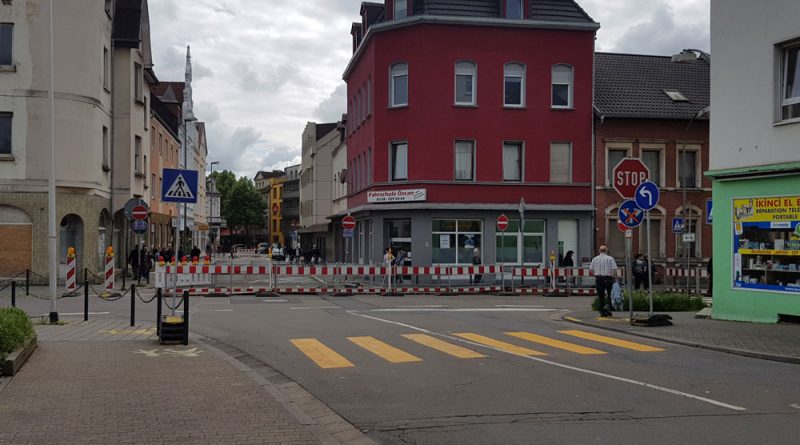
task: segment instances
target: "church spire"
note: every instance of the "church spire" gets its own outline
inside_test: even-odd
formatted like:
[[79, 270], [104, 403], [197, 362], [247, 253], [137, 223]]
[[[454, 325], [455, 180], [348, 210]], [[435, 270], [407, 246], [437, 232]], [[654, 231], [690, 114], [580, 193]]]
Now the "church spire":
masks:
[[191, 61], [190, 46], [187, 45], [186, 59], [185, 80], [183, 108], [183, 120], [194, 120], [192, 92], [192, 88], [191, 84], [192, 80], [192, 70]]

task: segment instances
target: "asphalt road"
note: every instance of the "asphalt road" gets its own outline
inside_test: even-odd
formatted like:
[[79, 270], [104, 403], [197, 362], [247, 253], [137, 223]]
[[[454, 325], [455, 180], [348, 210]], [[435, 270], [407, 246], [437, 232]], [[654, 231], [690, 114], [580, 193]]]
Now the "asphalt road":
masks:
[[[796, 365], [759, 360], [642, 339], [576, 325], [560, 319], [567, 311], [587, 308], [590, 298], [531, 298], [486, 296], [389, 298], [376, 296], [338, 297], [295, 296], [271, 299], [248, 297], [192, 300], [192, 330], [239, 348], [289, 376], [379, 443], [400, 444], [660, 443], [795, 443], [800, 415], [800, 368]], [[129, 317], [128, 298], [115, 302], [104, 302], [92, 300], [93, 317]], [[61, 314], [79, 313], [82, 300], [59, 300]], [[154, 320], [155, 307], [137, 302], [137, 319]], [[47, 313], [47, 302], [25, 299], [23, 307], [33, 312]]]

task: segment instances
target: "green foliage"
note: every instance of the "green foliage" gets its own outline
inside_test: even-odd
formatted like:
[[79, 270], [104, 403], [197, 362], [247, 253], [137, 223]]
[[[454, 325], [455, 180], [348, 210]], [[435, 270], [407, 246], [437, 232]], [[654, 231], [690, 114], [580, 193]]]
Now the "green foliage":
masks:
[[230, 196], [227, 205], [222, 207], [222, 215], [227, 221], [229, 227], [233, 229], [243, 229], [247, 232], [249, 229], [263, 227], [266, 221], [267, 204], [255, 187], [252, 181], [248, 178], [242, 176], [233, 186], [230, 191]]
[[[660, 312], [673, 312], [696, 311], [702, 310], [706, 305], [700, 297], [692, 297], [681, 293], [659, 292], [653, 292], [653, 310]], [[633, 303], [634, 311], [649, 311], [649, 297], [646, 291], [641, 290], [633, 292]], [[626, 293], [624, 297], [623, 311], [629, 311], [629, 299]], [[598, 299], [594, 299], [592, 303], [592, 309], [599, 310], [599, 304]]]
[[235, 174], [233, 172], [226, 170], [221, 171], [215, 171], [210, 176], [215, 179], [216, 183], [217, 189], [220, 194], [221, 211], [223, 218], [230, 199], [232, 190], [237, 181]]
[[9, 354], [22, 345], [30, 338], [34, 335], [34, 328], [26, 313], [20, 309], [14, 308], [0, 308], [0, 359], [4, 359]]

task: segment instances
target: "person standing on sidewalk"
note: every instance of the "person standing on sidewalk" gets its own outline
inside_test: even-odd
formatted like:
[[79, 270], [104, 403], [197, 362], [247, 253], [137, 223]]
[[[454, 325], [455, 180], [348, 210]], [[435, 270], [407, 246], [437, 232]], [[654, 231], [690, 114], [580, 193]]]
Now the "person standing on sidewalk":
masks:
[[605, 245], [599, 247], [599, 254], [591, 260], [590, 269], [596, 280], [596, 289], [599, 301], [599, 311], [601, 316], [611, 316], [610, 299], [610, 295], [614, 281], [614, 277], [617, 267], [615, 260], [607, 254], [608, 250]]

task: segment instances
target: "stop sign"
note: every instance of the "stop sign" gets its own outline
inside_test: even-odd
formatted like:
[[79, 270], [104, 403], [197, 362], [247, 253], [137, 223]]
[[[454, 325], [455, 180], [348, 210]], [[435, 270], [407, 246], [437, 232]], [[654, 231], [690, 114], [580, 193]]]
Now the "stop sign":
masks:
[[497, 228], [500, 232], [505, 232], [508, 226], [508, 219], [505, 214], [502, 214], [498, 216], [496, 220]]
[[355, 228], [356, 226], [356, 222], [355, 218], [349, 215], [345, 216], [342, 220], [342, 225], [343, 229], [351, 230]]
[[131, 211], [131, 217], [135, 220], [143, 220], [147, 219], [148, 213], [147, 208], [143, 206], [139, 205], [134, 207], [133, 207]]
[[649, 170], [641, 160], [634, 158], [625, 158], [614, 167], [612, 174], [612, 184], [614, 189], [624, 198], [630, 198], [634, 197], [637, 187], [642, 183], [649, 179]]

